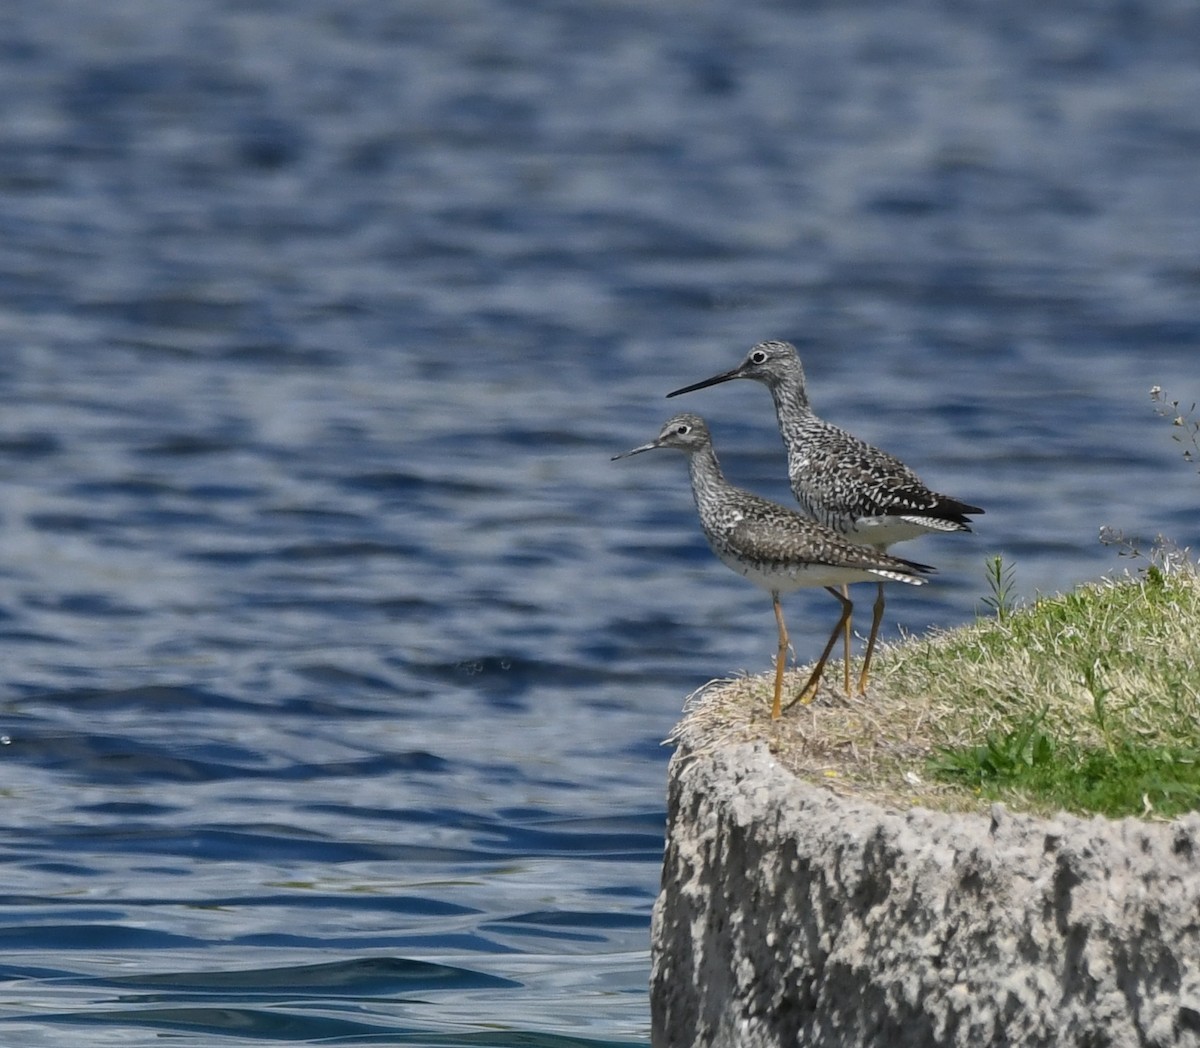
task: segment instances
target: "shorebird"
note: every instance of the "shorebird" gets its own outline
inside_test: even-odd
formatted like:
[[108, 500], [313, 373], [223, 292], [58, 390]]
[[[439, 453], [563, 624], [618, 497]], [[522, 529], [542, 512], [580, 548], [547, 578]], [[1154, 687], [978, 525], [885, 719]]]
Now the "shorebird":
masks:
[[816, 694], [827, 659], [853, 608], [847, 594], [832, 587], [862, 581], [894, 581], [920, 586], [934, 569], [847, 540], [830, 528], [797, 512], [734, 486], [724, 479], [705, 420], [695, 414], [681, 413], [667, 420], [656, 439], [613, 458], [616, 460], [659, 448], [675, 448], [687, 454], [692, 491], [703, 532], [713, 553], [730, 568], [770, 593], [778, 629], [772, 719], [782, 716], [782, 683], [789, 641], [780, 601], [781, 594], [809, 587], [822, 586], [841, 603], [841, 613], [819, 659], [795, 701], [810, 702]]
[[[809, 515], [852, 541], [884, 552], [892, 544], [935, 532], [971, 531], [969, 514], [982, 514], [985, 510], [931, 490], [902, 461], [818, 417], [810, 407], [803, 368], [795, 347], [786, 341], [764, 341], [752, 347], [740, 365], [733, 369], [666, 394], [672, 397], [736, 379], [749, 379], [765, 385], [771, 393], [783, 442], [787, 451], [790, 486], [795, 497]], [[873, 609], [873, 620], [858, 686], [859, 695], [865, 693], [870, 665], [885, 605], [884, 589], [881, 582]], [[845, 691], [850, 695], [850, 618], [845, 621]]]

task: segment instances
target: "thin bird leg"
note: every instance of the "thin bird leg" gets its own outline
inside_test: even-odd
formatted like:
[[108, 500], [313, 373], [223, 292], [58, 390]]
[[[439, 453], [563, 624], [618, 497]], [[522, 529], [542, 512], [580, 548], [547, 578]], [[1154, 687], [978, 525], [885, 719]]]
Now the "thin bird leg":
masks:
[[873, 622], [865, 654], [864, 662], [858, 686], [858, 693], [861, 695], [865, 694], [867, 685], [869, 668], [884, 610], [885, 601], [884, 592], [884, 585], [881, 581], [878, 585], [878, 594], [873, 606]]
[[774, 699], [772, 709], [772, 719], [777, 719], [782, 715], [781, 702], [783, 678], [789, 641], [778, 592], [772, 592], [773, 606], [779, 632], [779, 644], [776, 661], [774, 693]]
[[[851, 658], [852, 636], [852, 617], [847, 617], [844, 629], [844, 690], [847, 697], [852, 696], [851, 683]], [[847, 584], [843, 584], [841, 589], [842, 595], [845, 599], [849, 600], [849, 590]]]
[[832, 587], [824, 588], [842, 604], [841, 614], [830, 635], [826, 645], [818, 662], [805, 685], [793, 700], [788, 705], [787, 709], [797, 702], [807, 705], [815, 698], [825, 664], [840, 633], [843, 629], [852, 612], [853, 603]]

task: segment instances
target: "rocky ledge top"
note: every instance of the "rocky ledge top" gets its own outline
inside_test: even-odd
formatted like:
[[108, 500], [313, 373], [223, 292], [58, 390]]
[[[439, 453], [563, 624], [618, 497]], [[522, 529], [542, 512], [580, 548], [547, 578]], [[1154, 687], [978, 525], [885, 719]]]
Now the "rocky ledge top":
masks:
[[997, 805], [984, 814], [902, 809], [832, 792], [799, 777], [763, 742], [707, 737], [685, 730], [670, 768], [669, 828], [661, 894], [654, 915], [652, 992], [653, 1042], [656, 1047], [877, 1046], [890, 1048], [999, 1045], [1200, 1046], [1200, 815], [1169, 822], [1015, 814]]

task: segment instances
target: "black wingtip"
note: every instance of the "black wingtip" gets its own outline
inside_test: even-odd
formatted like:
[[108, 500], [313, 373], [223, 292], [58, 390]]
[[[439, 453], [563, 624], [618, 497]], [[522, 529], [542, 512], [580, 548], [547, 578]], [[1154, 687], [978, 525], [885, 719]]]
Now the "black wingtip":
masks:
[[969, 515], [985, 515], [984, 509], [950, 498], [942, 497], [937, 506], [938, 512], [948, 520], [966, 526], [970, 524]]

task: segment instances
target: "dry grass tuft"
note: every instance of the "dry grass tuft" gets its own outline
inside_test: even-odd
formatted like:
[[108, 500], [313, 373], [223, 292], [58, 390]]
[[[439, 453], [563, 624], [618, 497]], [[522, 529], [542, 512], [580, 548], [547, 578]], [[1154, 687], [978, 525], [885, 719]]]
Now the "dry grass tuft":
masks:
[[[770, 720], [771, 674], [710, 682], [689, 699], [684, 718], [669, 740], [698, 755], [738, 741], [765, 741], [782, 764], [809, 781], [893, 807], [919, 805], [946, 810], [986, 810], [996, 795], [938, 777], [935, 758], [948, 751], [971, 753], [989, 740], [1006, 738], [1034, 723], [1055, 754], [1165, 750], [1200, 752], [1200, 581], [1193, 561], [1173, 555], [1156, 561], [1138, 573], [1096, 583], [1019, 608], [1000, 606], [996, 615], [959, 629], [890, 645], [879, 651], [870, 690], [865, 697], [846, 697], [841, 690], [841, 666], [830, 663], [819, 697], [811, 706], [793, 705], [777, 723]], [[1045, 799], [1018, 783], [1000, 799], [1033, 810], [1063, 806], [1086, 811], [1091, 800]], [[807, 667], [788, 673], [785, 686], [794, 695], [807, 677]]]

